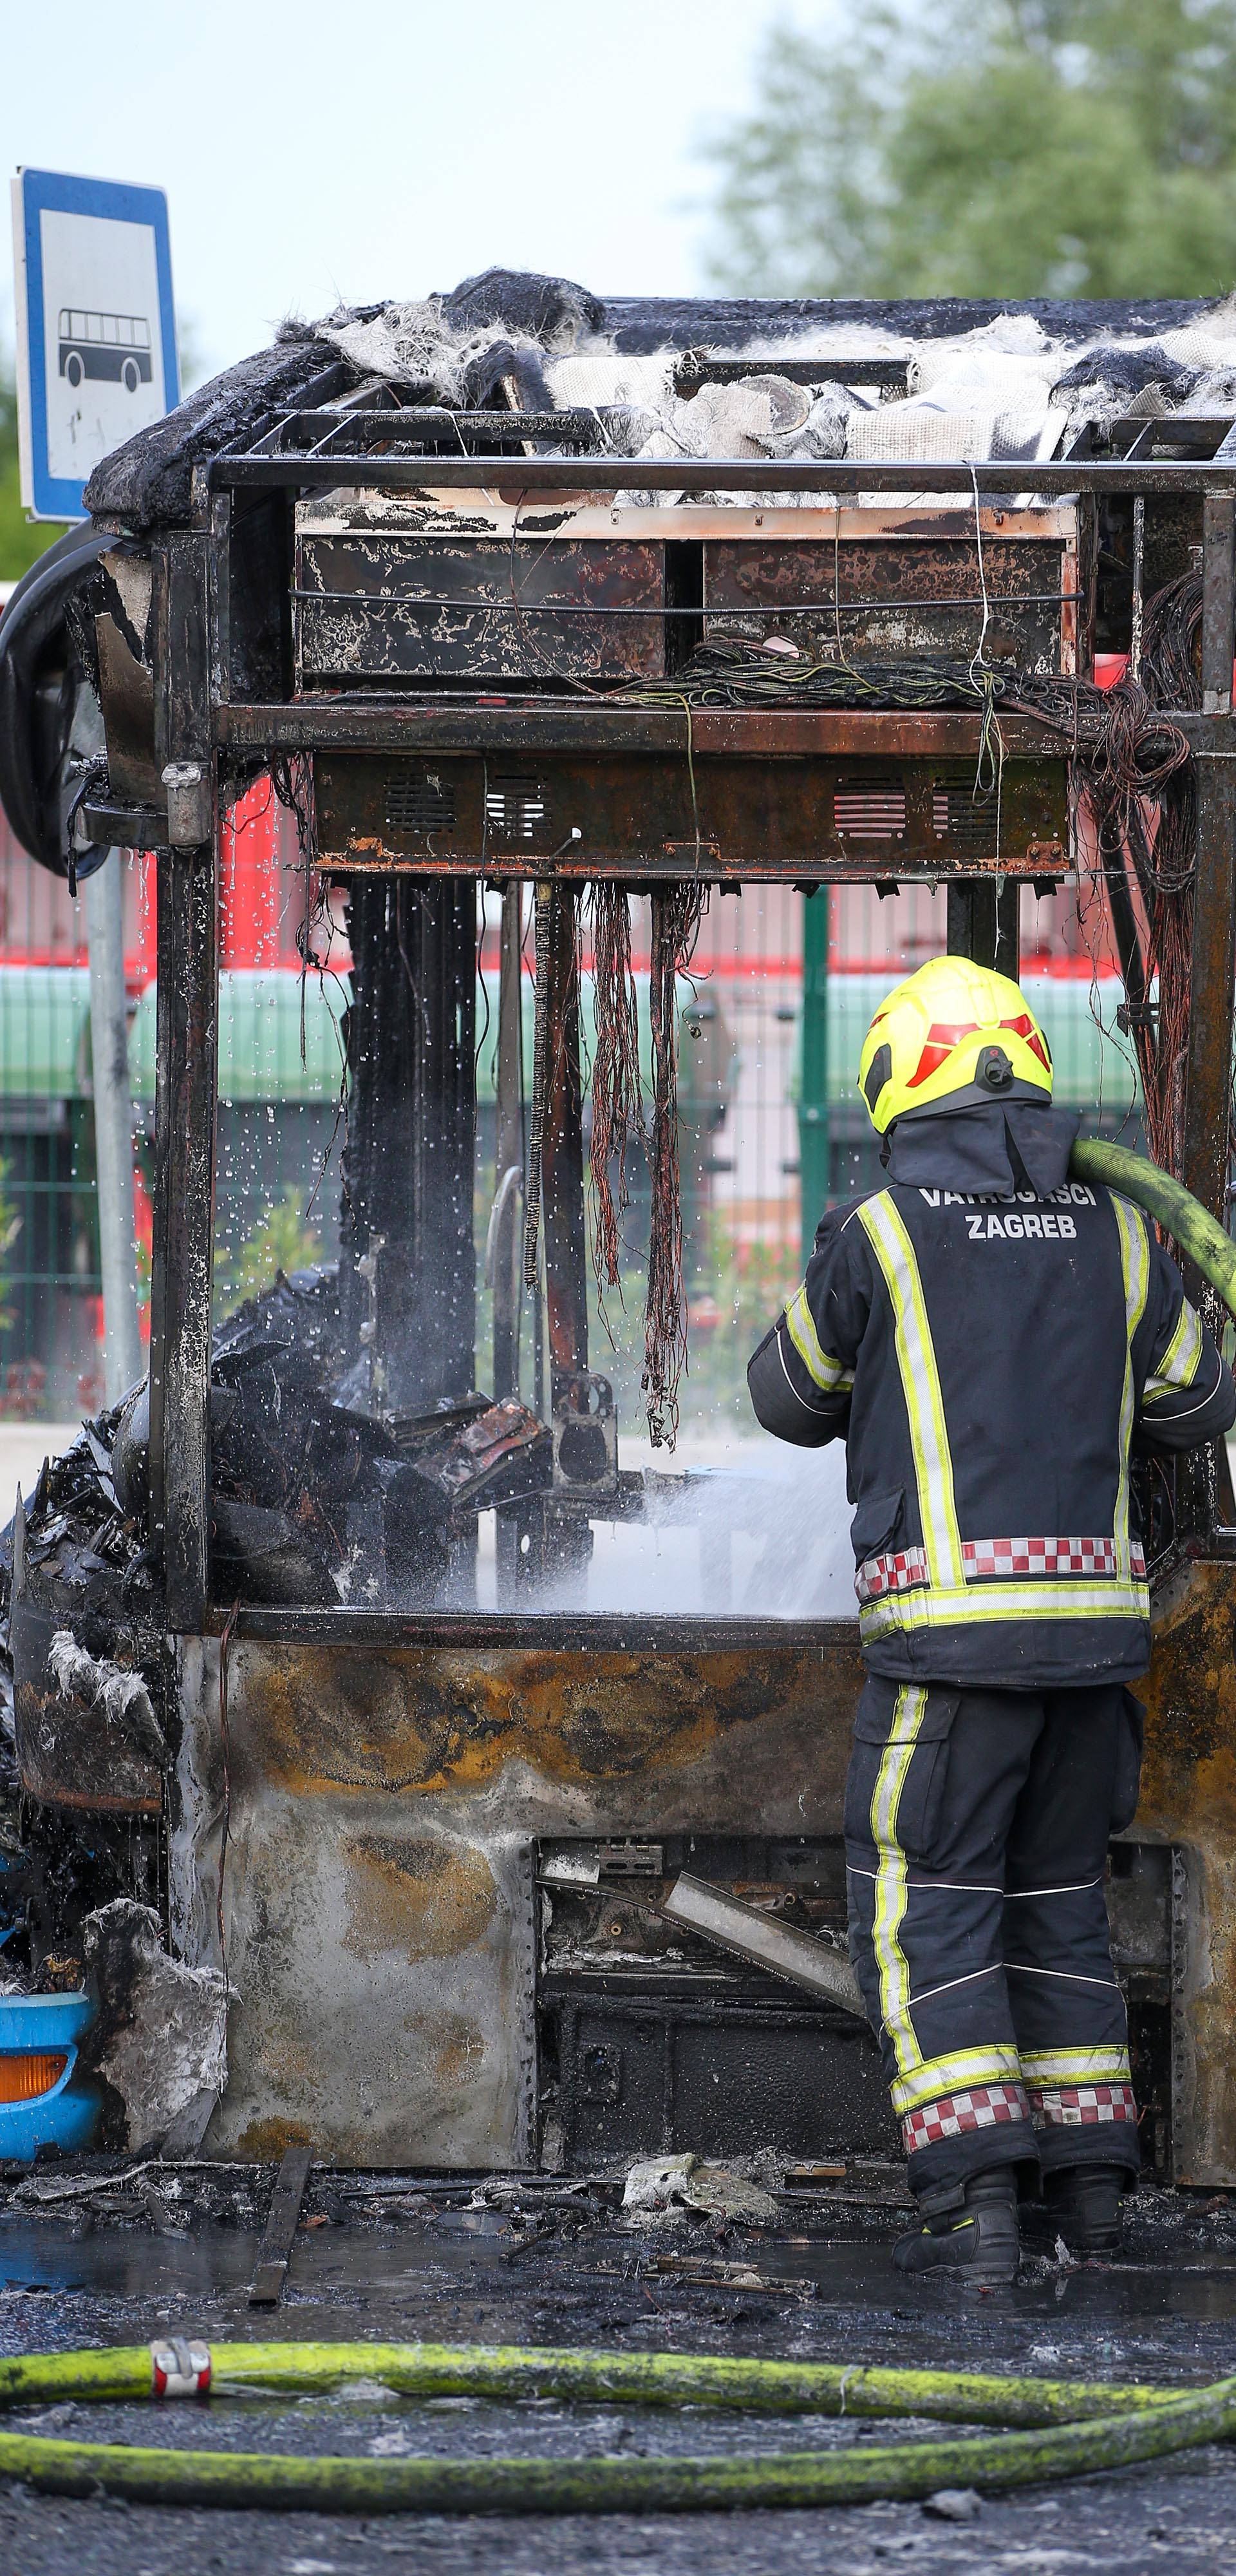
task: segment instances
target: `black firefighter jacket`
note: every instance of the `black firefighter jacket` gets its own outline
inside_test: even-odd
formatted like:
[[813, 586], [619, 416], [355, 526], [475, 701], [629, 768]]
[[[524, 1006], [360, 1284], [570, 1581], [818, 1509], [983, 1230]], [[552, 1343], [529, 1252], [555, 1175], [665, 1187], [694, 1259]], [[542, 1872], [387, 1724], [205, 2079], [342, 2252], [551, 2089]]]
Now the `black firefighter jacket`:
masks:
[[1142, 1211], [1114, 1193], [1066, 1177], [1077, 1118], [1049, 1106], [993, 1103], [903, 1122], [893, 1133], [887, 1187], [824, 1215], [804, 1283], [753, 1355], [747, 1375], [754, 1409], [763, 1427], [803, 1447], [845, 1438], [862, 1647], [869, 1669], [892, 1678], [1032, 1689], [1136, 1678], [1149, 1662], [1149, 1600], [1143, 1549], [1130, 1482], [1130, 1450], [1181, 1451], [1224, 1432], [1236, 1418], [1233, 1381]]

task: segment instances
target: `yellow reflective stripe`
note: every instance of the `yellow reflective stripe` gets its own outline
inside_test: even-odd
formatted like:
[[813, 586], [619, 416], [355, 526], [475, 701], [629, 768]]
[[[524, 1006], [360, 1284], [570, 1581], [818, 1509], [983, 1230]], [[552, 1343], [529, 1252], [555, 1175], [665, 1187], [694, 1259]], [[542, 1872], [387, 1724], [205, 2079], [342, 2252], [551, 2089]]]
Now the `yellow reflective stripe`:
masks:
[[856, 1214], [867, 1233], [887, 1287], [894, 1315], [895, 1345], [914, 1458], [921, 1526], [931, 1586], [960, 1583], [965, 1578], [941, 1388], [920, 1275], [909, 1235], [891, 1197], [883, 1193], [861, 1205]]
[[893, 2111], [900, 2116], [970, 2087], [1001, 2082], [1019, 2082], [1024, 2061], [1013, 2046], [991, 2045], [920, 2062], [890, 2086]]
[[1091, 1586], [1073, 1578], [1061, 1578], [1058, 1582], [1037, 1584], [1010, 1581], [934, 1590], [922, 1586], [866, 1604], [859, 1610], [862, 1639], [925, 1628], [1013, 1621], [1025, 1617], [1049, 1619], [1124, 1617], [1145, 1621], [1149, 1616], [1149, 1589], [1146, 1584], [1105, 1581]]
[[1111, 2082], [1129, 2082], [1130, 2062], [1127, 2048], [1109, 2047], [1097, 2049], [1076, 2048], [1020, 2053], [1024, 2082], [1035, 2087], [1058, 2084], [1070, 2085]]
[[845, 1369], [839, 1360], [825, 1353], [820, 1342], [807, 1300], [805, 1282], [785, 1307], [785, 1320], [794, 1348], [816, 1386], [826, 1393], [853, 1386], [853, 1371]]
[[1145, 1620], [1149, 1615], [1149, 1587], [1143, 1584], [1120, 1585], [1110, 1580], [1094, 1586], [1083, 1585], [1076, 1578], [1063, 1578], [1055, 1585], [1010, 1582], [951, 1588], [937, 1592], [920, 1587], [864, 1605], [859, 1616], [864, 1635], [927, 1626], [993, 1623], [1025, 1617], [1058, 1618], [1130, 1617]]
[[890, 1733], [880, 1761], [870, 1808], [871, 1837], [878, 1855], [874, 1895], [873, 1946], [879, 1982], [882, 2021], [893, 2048], [898, 2067], [904, 2074], [920, 2062], [920, 2053], [909, 2015], [909, 1968], [898, 1938], [907, 1900], [907, 1863], [896, 1837], [898, 1808], [928, 1698], [925, 1688], [903, 1685], [898, 1690]]
[[1133, 1371], [1133, 1341], [1144, 1312], [1149, 1283], [1149, 1240], [1147, 1226], [1139, 1210], [1113, 1192], [1110, 1196], [1119, 1234], [1126, 1312], [1126, 1351], [1118, 1436], [1119, 1473], [1114, 1524], [1117, 1580], [1128, 1581], [1131, 1571], [1130, 1506], [1130, 1449], [1135, 1413], [1136, 1392]]
[[1200, 1321], [1191, 1306], [1185, 1300], [1174, 1334], [1145, 1387], [1143, 1401], [1151, 1402], [1171, 1391], [1187, 1389], [1195, 1380], [1202, 1353], [1203, 1339]]

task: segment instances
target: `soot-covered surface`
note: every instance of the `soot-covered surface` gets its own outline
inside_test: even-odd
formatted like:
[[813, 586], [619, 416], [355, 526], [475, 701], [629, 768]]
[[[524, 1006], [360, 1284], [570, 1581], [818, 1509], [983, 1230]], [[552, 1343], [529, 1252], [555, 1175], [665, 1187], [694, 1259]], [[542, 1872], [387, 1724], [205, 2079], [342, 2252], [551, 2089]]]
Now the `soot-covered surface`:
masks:
[[[268, 2171], [150, 2168], [53, 2200], [67, 2178], [53, 2170], [7, 2192], [0, 2216], [0, 2351], [10, 2352], [144, 2341], [161, 2329], [231, 2339], [414, 2339], [659, 2348], [1195, 2383], [1228, 2373], [1236, 2353], [1236, 2202], [1147, 2192], [1132, 2211], [1123, 2263], [1063, 2269], [1046, 2249], [1031, 2253], [1015, 2290], [979, 2296], [941, 2285], [909, 2289], [890, 2271], [887, 2248], [905, 2217], [896, 2177], [872, 2174], [837, 2199], [783, 2203], [783, 2225], [768, 2234], [685, 2218], [651, 2227], [624, 2225], [612, 2185], [490, 2184], [314, 2175], [282, 2307], [250, 2312], [246, 2293], [271, 2184]], [[1214, 2449], [1161, 2468], [983, 2503], [961, 2522], [912, 2504], [810, 2513], [549, 2520], [201, 2513], [71, 2502], [0, 2491], [0, 2563], [34, 2576], [71, 2567], [117, 2576], [180, 2576], [185, 2567], [336, 2576], [404, 2563], [446, 2571], [493, 2565], [511, 2571], [681, 2570], [683, 2576], [821, 2568], [855, 2576], [899, 2562], [928, 2569], [1221, 2568], [1236, 2556], [1236, 2461]], [[326, 2400], [228, 2403], [209, 2410], [54, 2406], [17, 2419], [31, 2431], [80, 2438], [367, 2455], [722, 2455], [878, 2441], [914, 2430], [813, 2419], [449, 2401], [412, 2405], [374, 2388]], [[684, 2276], [741, 2262], [785, 2292]]]

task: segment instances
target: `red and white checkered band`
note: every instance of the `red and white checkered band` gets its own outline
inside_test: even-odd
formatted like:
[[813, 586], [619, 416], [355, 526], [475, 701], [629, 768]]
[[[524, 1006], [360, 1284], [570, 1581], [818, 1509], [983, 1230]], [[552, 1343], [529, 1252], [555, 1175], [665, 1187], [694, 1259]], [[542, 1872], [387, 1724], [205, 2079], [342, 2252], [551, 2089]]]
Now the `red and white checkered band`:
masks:
[[901, 2121], [903, 2145], [907, 2155], [932, 2144], [983, 2129], [1023, 2122], [1030, 2116], [1025, 2088], [1017, 2081], [970, 2088], [912, 2111]]
[[[1037, 1578], [1067, 1576], [1114, 1578], [1117, 1570], [1114, 1537], [1014, 1537], [962, 1542], [963, 1571], [967, 1582], [1009, 1577]], [[860, 1603], [927, 1584], [928, 1577], [925, 1549], [915, 1547], [867, 1559], [858, 1569], [855, 1585]], [[1140, 1582], [1146, 1575], [1143, 1549], [1133, 1541], [1130, 1551], [1132, 1577]]]
[[1098, 2124], [1136, 2123], [1138, 2115], [1134, 2092], [1130, 2083], [1116, 2083], [1066, 2087], [1028, 2088], [1030, 2110], [1036, 2126], [1076, 2126]]
[[889, 1592], [900, 1592], [927, 1583], [927, 1564], [925, 1551], [921, 1548], [912, 1548], [898, 1553], [881, 1555], [868, 1560], [859, 1566], [856, 1576], [856, 1590], [860, 1602], [876, 1599]]

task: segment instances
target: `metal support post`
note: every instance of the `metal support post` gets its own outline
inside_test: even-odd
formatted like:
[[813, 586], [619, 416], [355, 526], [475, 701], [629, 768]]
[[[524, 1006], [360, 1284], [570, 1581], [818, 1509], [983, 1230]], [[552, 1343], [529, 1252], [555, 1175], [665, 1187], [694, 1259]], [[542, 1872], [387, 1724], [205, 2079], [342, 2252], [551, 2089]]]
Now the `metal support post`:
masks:
[[104, 1321], [104, 1379], [106, 1403], [113, 1406], [143, 1375], [136, 1281], [133, 1180], [133, 1123], [128, 1061], [124, 959], [124, 901], [123, 854], [116, 852], [86, 880], [83, 890], [89, 956], [93, 1103], [98, 1214]]
[[[587, 1271], [580, 1045], [580, 999], [577, 939], [577, 892], [557, 883], [550, 892], [547, 955], [548, 1048], [544, 1132], [541, 1156], [544, 1258], [552, 1410], [557, 1418], [566, 1405], [569, 1382], [588, 1367]], [[570, 1510], [547, 1517], [546, 1550], [560, 1568], [580, 1567], [590, 1559], [593, 1537], [586, 1517]]]
[[949, 954], [968, 958], [1015, 981], [1020, 972], [1019, 879], [987, 877], [950, 880], [946, 892], [946, 947]]
[[588, 1368], [587, 1271], [583, 1170], [582, 1099], [580, 1059], [580, 1001], [576, 943], [576, 893], [572, 888], [555, 884], [550, 896], [548, 1031], [545, 1126], [542, 1153], [543, 1222], [548, 1330], [553, 1378]]
[[[504, 890], [502, 909], [496, 1079], [495, 1195], [492, 1216], [489, 1266], [493, 1305], [493, 1378], [495, 1399], [518, 1399], [520, 1386], [520, 1335], [522, 1292], [522, 1190], [524, 1166], [522, 1007], [522, 887], [515, 883]], [[526, 1527], [525, 1516], [510, 1509], [495, 1514], [496, 1572], [500, 1604], [513, 1599], [519, 1579], [521, 1543]]]
[[1231, 491], [1207, 492], [1203, 500], [1202, 625], [1201, 642], [1203, 714], [1224, 716], [1232, 712], [1233, 653], [1234, 519], [1236, 498]]
[[820, 888], [803, 900], [803, 994], [802, 1053], [799, 1133], [802, 1256], [804, 1268], [812, 1250], [816, 1228], [829, 1199], [831, 1184], [831, 1150], [828, 1089], [828, 992], [830, 901], [828, 888]]
[[150, 1387], [151, 1543], [163, 1557], [167, 1625], [183, 1633], [201, 1632], [209, 1595], [209, 1392], [217, 1028], [216, 912], [217, 816], [209, 738], [209, 670], [205, 540], [196, 530], [174, 536], [156, 566], [156, 610], [163, 684], [157, 704], [158, 750], [166, 771], [169, 845], [158, 856], [156, 1142]]
[[[1236, 972], [1236, 763], [1211, 756], [1204, 738], [1197, 743], [1197, 835], [1182, 1177], [1186, 1186], [1223, 1225], [1227, 1226], [1232, 1102], [1233, 977]], [[1207, 494], [1203, 503], [1202, 687], [1205, 712], [1220, 718], [1231, 711], [1236, 597], [1236, 494]], [[1183, 1463], [1178, 1480], [1178, 1510], [1182, 1529], [1202, 1538], [1216, 1517], [1226, 1464], [1214, 1447]], [[1197, 1275], [1186, 1272], [1187, 1291], [1206, 1305]]]
[[409, 1414], [467, 1396], [474, 1382], [475, 1300], [473, 1173], [475, 1135], [475, 884], [471, 879], [438, 878], [425, 882], [377, 875], [352, 881], [349, 898], [349, 931], [353, 960], [348, 1035], [349, 1088], [344, 1163], [346, 1194], [341, 1227], [341, 1307], [347, 1343], [367, 1361], [368, 1396], [380, 1412]]
[[[1227, 1220], [1234, 966], [1236, 962], [1236, 780], [1232, 761], [1211, 758], [1204, 740], [1197, 745], [1197, 849], [1184, 1142], [1184, 1183], [1223, 1224]], [[1203, 593], [1202, 682], [1206, 710], [1217, 715], [1231, 711], [1234, 615], [1236, 604], [1236, 495], [1206, 496], [1203, 514]]]
[[503, 894], [497, 1035], [495, 1190], [491, 1260], [495, 1397], [500, 1400], [519, 1396], [520, 1284], [520, 1198], [524, 1162], [521, 939], [522, 935], [522, 890], [519, 884], [508, 886]]
[[158, 869], [156, 1139], [151, 1364], [152, 1541], [164, 1557], [168, 1627], [188, 1634], [200, 1631], [208, 1597], [210, 1459], [208, 1401], [211, 1327], [215, 1077], [217, 1024], [214, 845], [160, 854]]

